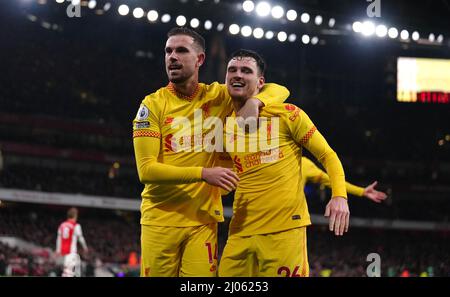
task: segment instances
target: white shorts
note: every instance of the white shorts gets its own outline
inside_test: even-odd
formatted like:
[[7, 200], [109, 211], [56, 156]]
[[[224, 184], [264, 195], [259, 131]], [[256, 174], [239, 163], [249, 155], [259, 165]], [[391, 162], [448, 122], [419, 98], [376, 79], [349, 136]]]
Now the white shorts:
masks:
[[81, 260], [79, 255], [75, 253], [71, 253], [64, 256], [63, 269], [62, 277], [80, 277], [81, 275]]

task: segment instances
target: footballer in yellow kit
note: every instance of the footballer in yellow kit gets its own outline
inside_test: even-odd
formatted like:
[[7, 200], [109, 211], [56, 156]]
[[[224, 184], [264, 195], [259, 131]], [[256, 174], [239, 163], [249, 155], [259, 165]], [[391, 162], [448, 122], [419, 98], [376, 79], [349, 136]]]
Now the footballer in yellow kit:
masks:
[[[205, 132], [200, 121], [194, 122], [194, 112], [200, 113], [202, 119], [210, 117], [217, 117], [223, 120], [232, 110], [231, 101], [225, 86], [215, 83], [207, 85], [200, 82], [191, 97], [182, 96], [175, 91], [173, 86], [170, 82], [169, 85], [146, 97], [143, 101], [133, 122], [133, 134], [137, 166], [140, 179], [145, 185], [142, 195], [141, 214], [142, 236], [142, 260], [141, 275], [146, 276], [215, 276], [217, 268], [217, 222], [223, 221], [223, 212], [219, 188], [208, 184], [202, 181], [202, 167], [213, 167], [217, 153], [202, 151], [202, 143]], [[270, 105], [271, 99], [283, 101], [289, 94], [286, 88], [273, 84], [267, 87], [267, 91], [260, 94], [260, 100]], [[181, 118], [185, 118], [190, 125], [180, 126], [172, 125]]]
[[[248, 132], [231, 125], [225, 129], [225, 137], [226, 149], [230, 156], [240, 179], [234, 198], [233, 213], [229, 228], [229, 236], [219, 266], [219, 276], [309, 276], [306, 241], [306, 226], [311, 224], [302, 184], [302, 149], [306, 148], [324, 165], [330, 177], [333, 197], [330, 201], [333, 213], [330, 218], [330, 229], [335, 231], [336, 235], [341, 235], [347, 230], [349, 213], [346, 197], [345, 180], [343, 168], [336, 154], [330, 147], [305, 112], [294, 105], [281, 103], [263, 107], [260, 113], [260, 124], [257, 130]], [[232, 97], [235, 110], [239, 110], [246, 99], [252, 97], [264, 83], [264, 63], [257, 53], [245, 49], [234, 53], [228, 65], [226, 82], [229, 92]], [[250, 151], [251, 144], [258, 143], [258, 149]], [[245, 140], [245, 149], [241, 150], [238, 143]], [[271, 139], [267, 144], [261, 145], [262, 138]], [[265, 125], [261, 119], [266, 120]]]

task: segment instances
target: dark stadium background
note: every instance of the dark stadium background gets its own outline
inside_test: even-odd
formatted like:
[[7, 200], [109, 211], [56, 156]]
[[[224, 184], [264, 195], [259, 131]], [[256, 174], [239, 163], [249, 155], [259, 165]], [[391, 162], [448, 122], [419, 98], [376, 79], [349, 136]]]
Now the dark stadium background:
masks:
[[[0, 275], [57, 275], [61, 272], [52, 257], [58, 224], [64, 219], [68, 205], [57, 203], [32, 203], [39, 193], [61, 193], [102, 197], [105, 206], [112, 197], [134, 199], [137, 206], [142, 188], [136, 173], [131, 134], [131, 122], [143, 97], [167, 83], [164, 67], [164, 47], [167, 31], [175, 25], [176, 16], [196, 17], [202, 22], [198, 31], [205, 36], [207, 43], [207, 61], [200, 71], [202, 82], [223, 81], [227, 57], [235, 48], [257, 49], [265, 58], [269, 66], [265, 80], [282, 84], [291, 90], [290, 101], [306, 111], [341, 159], [348, 181], [364, 186], [378, 179], [380, 188], [390, 196], [381, 204], [350, 196], [351, 225], [349, 233], [338, 238], [328, 231], [321, 216], [330, 195], [328, 190], [310, 184], [305, 189], [314, 224], [308, 231], [308, 250], [312, 276], [366, 276], [367, 254], [374, 253], [381, 255], [381, 276], [449, 276], [450, 272], [450, 135], [449, 104], [425, 103], [400, 103], [396, 101], [396, 65], [398, 56], [450, 59], [450, 1], [381, 1], [381, 17], [372, 21], [421, 33], [421, 40], [427, 40], [428, 34], [443, 35], [444, 39], [439, 43], [361, 36], [350, 29], [354, 20], [367, 20], [366, 9], [370, 3], [363, 0], [339, 1], [309, 0], [276, 2], [284, 7], [299, 10], [299, 18], [294, 22], [260, 18], [237, 9], [243, 1], [186, 0], [148, 1], [96, 1], [96, 9], [82, 6], [80, 19], [66, 16], [67, 3], [59, 4], [52, 0], [2, 1], [0, 9], [0, 194], [9, 189], [32, 191], [27, 202], [0, 196], [0, 238], [20, 238], [23, 244], [17, 246], [0, 240]], [[139, 212], [116, 208], [104, 208], [80, 206], [80, 221], [91, 253], [84, 255], [83, 275], [136, 276], [139, 269]], [[298, 34], [295, 42], [249, 38], [229, 34], [228, 27], [233, 23]], [[136, 19], [130, 13], [135, 6], [172, 15], [170, 23], [150, 22], [145, 18]], [[318, 37], [318, 44], [303, 44], [300, 37], [305, 34]], [[122, 4], [128, 4], [131, 10], [128, 16], [118, 15], [117, 8]], [[220, 228], [220, 249], [226, 240], [227, 220]], [[299, 21], [300, 13], [307, 11], [312, 19], [306, 24]], [[213, 22], [213, 28], [207, 31], [202, 25], [207, 18]], [[315, 15], [323, 16], [323, 25], [314, 25]], [[223, 199], [224, 206], [232, 206], [232, 195]], [[215, 26], [222, 21], [225, 28], [219, 33]], [[22, 248], [24, 242], [34, 244], [33, 248]], [[335, 18], [335, 26], [329, 27], [329, 18]]]

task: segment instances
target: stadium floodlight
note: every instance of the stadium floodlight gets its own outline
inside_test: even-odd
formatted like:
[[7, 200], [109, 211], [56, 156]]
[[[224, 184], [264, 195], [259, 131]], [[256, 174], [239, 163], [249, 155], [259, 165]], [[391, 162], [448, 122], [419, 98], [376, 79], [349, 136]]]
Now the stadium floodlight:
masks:
[[219, 23], [216, 28], [218, 32], [219, 30], [219, 32], [222, 31], [224, 28], [224, 24], [223, 23]]
[[398, 31], [395, 27], [391, 27], [388, 31], [388, 36], [392, 39], [394, 39], [398, 37]]
[[147, 15], [148, 20], [151, 22], [155, 22], [158, 18], [158, 12], [155, 10], [150, 10]]
[[255, 6], [253, 1], [244, 1], [242, 5], [243, 10], [247, 12], [250, 12], [254, 10]]
[[95, 8], [97, 3], [96, 0], [90, 0], [88, 3], [88, 8], [93, 9]]
[[304, 44], [308, 44], [310, 42], [310, 38], [309, 35], [305, 34], [302, 36], [302, 41]]
[[400, 34], [401, 39], [403, 40], [407, 40], [409, 37], [409, 32], [406, 30], [402, 30]]
[[136, 18], [142, 18], [144, 15], [144, 10], [142, 8], [138, 7], [134, 9], [133, 12], [133, 16]]
[[269, 15], [271, 11], [271, 6], [268, 2], [262, 1], [263, 2], [259, 2], [256, 7], [256, 13], [261, 17], [265, 17]]
[[263, 29], [258, 27], [259, 28], [255, 28], [253, 31], [253, 35], [256, 39], [260, 39], [264, 36], [264, 32]]
[[297, 13], [296, 11], [291, 9], [292, 10], [288, 10], [286, 14], [286, 16], [289, 21], [293, 21], [297, 19]]
[[381, 38], [385, 37], [387, 34], [388, 30], [386, 26], [384, 25], [378, 25], [376, 28], [376, 35]]
[[301, 16], [301, 21], [306, 24], [307, 23], [308, 23], [310, 19], [310, 15], [307, 13], [303, 13]]
[[319, 26], [320, 25], [322, 24], [323, 20], [322, 16], [318, 15], [315, 17], [315, 24]]
[[206, 30], [210, 30], [212, 27], [212, 22], [210, 20], [206, 20], [204, 23], [204, 27]]
[[73, 6], [77, 6], [80, 5], [80, 0], [72, 0], [71, 3]]
[[370, 36], [374, 34], [375, 32], [375, 26], [373, 22], [369, 21], [365, 21], [362, 26], [362, 30], [361, 33], [365, 36]]
[[129, 12], [129, 7], [127, 5], [123, 4], [119, 6], [118, 9], [119, 14], [123, 16], [127, 15]]
[[64, 3], [65, 0], [56, 0], [56, 2], [60, 4], [63, 3]]
[[317, 44], [319, 40], [318, 37], [315, 36], [311, 38], [311, 44], [313, 44], [313, 45]]
[[415, 30], [412, 34], [412, 39], [415, 41], [419, 40], [420, 36], [420, 34], [416, 31]]
[[444, 37], [441, 33], [439, 36], [438, 34], [437, 41], [438, 43], [442, 43], [444, 39]]
[[269, 40], [273, 38], [274, 36], [274, 32], [270, 31], [267, 31], [265, 34], [265, 38]]
[[163, 23], [168, 23], [171, 19], [171, 18], [170, 14], [164, 14], [163, 16], [162, 14], [161, 21]]
[[239, 33], [240, 29], [240, 27], [236, 24], [231, 24], [229, 27], [229, 32], [233, 35], [235, 35]]
[[355, 33], [360, 33], [362, 32], [363, 24], [361, 22], [357, 21], [353, 23], [352, 28]]
[[282, 18], [284, 15], [284, 10], [281, 6], [277, 5], [272, 8], [271, 13], [273, 18], [278, 19]]
[[286, 41], [287, 37], [287, 36], [286, 32], [282, 31], [280, 31], [277, 35], [277, 39], [281, 42], [282, 42]]
[[252, 29], [251, 27], [246, 25], [246, 26], [241, 27], [241, 33], [244, 37], [248, 37], [252, 35]]
[[328, 24], [330, 28], [334, 27], [335, 23], [336, 22], [334, 18], [330, 18], [329, 22], [328, 23]]
[[185, 25], [187, 21], [185, 16], [181, 15], [179, 15], [176, 19], [176, 23], [179, 27], [180, 25], [180, 27]]
[[430, 33], [429, 36], [429, 38], [428, 38], [430, 42], [434, 42], [435, 40], [435, 35], [432, 33]]
[[288, 37], [288, 41], [293, 42], [295, 42], [297, 38], [296, 34], [290, 34]]
[[192, 28], [197, 28], [200, 24], [199, 20], [197, 18], [193, 18], [192, 20], [191, 18], [190, 25]]

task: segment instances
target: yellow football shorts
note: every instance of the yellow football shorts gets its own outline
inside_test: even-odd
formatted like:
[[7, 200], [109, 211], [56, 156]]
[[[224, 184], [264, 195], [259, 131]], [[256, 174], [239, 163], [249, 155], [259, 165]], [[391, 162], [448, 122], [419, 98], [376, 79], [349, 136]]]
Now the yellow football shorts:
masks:
[[306, 227], [302, 227], [280, 232], [267, 234], [248, 236], [243, 237], [232, 235], [227, 240], [219, 265], [219, 276], [224, 277], [304, 277], [309, 276], [309, 267], [307, 255]]
[[174, 277], [182, 276], [201, 277], [212, 277], [217, 275], [217, 223], [190, 227], [173, 227], [146, 225], [141, 225], [141, 276]]

